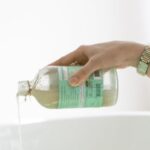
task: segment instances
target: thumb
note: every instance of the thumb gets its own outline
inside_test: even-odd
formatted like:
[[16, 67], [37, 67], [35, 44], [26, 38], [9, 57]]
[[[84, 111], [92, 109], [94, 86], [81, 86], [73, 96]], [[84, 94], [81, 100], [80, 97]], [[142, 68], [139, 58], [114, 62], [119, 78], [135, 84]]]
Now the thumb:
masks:
[[93, 61], [89, 60], [83, 67], [70, 78], [69, 82], [71, 86], [77, 86], [84, 82], [90, 75], [90, 74], [94, 72], [95, 70], [94, 66]]

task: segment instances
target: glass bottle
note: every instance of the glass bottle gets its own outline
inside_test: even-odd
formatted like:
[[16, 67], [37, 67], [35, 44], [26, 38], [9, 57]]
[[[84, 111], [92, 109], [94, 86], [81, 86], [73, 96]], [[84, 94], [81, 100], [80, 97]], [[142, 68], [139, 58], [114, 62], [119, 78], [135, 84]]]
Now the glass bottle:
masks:
[[117, 100], [118, 92], [118, 82], [117, 73], [115, 69], [112, 69], [105, 72], [101, 70], [96, 71], [92, 74], [90, 76], [85, 82], [80, 85], [76, 87], [72, 87], [69, 83], [68, 81], [71, 76], [83, 66], [46, 66], [46, 67], [40, 70], [34, 80], [30, 81], [20, 81], [19, 83], [17, 96], [32, 96], [43, 106], [47, 108], [72, 108], [91, 107], [95, 107], [110, 106], [115, 104]]

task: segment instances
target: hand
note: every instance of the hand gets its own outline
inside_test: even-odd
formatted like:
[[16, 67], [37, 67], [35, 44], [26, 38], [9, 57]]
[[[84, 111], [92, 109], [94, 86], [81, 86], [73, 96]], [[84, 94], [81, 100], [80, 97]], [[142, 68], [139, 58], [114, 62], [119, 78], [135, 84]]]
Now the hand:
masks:
[[138, 62], [141, 55], [144, 49], [144, 45], [142, 44], [137, 43], [133, 42], [117, 41], [111, 41], [113, 42], [108, 42], [92, 45], [87, 45], [81, 46], [74, 51], [61, 58], [50, 64], [51, 65], [67, 66], [73, 64], [71, 63], [76, 63], [80, 65], [84, 65], [80, 70], [73, 75], [69, 81], [72, 86], [76, 86], [81, 84], [82, 83], [88, 78], [90, 74], [97, 70], [101, 69], [106, 70], [113, 68], [124, 68], [128, 66], [138, 67], [137, 66]]

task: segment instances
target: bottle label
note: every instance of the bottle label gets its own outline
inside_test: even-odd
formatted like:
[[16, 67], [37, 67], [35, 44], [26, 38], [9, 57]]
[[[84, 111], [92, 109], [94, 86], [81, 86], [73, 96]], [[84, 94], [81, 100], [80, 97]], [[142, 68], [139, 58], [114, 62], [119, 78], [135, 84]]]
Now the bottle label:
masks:
[[61, 108], [69, 108], [88, 107], [98, 107], [102, 106], [103, 102], [103, 76], [101, 71], [97, 71], [95, 72], [91, 75], [90, 76], [86, 82], [81, 85], [76, 87], [72, 87], [69, 83], [68, 81], [71, 76], [81, 68], [81, 66], [70, 66], [68, 67], [59, 67], [59, 102], [58, 107]]

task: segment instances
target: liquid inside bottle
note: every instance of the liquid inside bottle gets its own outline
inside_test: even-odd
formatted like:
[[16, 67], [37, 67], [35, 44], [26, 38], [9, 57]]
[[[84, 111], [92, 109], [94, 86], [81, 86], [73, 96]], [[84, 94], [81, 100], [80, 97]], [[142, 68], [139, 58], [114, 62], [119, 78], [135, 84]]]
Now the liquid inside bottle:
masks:
[[20, 96], [25, 96], [30, 95], [34, 97], [41, 105], [47, 108], [72, 108], [91, 107], [95, 107], [110, 106], [115, 104], [117, 100], [118, 92], [118, 83], [117, 74], [115, 69], [112, 69], [106, 72], [104, 72], [100, 70], [96, 71], [92, 74], [90, 76], [82, 85], [76, 87], [72, 87], [69, 83], [68, 81], [71, 76], [83, 66], [47, 66], [39, 71], [38, 75], [31, 81], [20, 81], [19, 83], [18, 94]]

